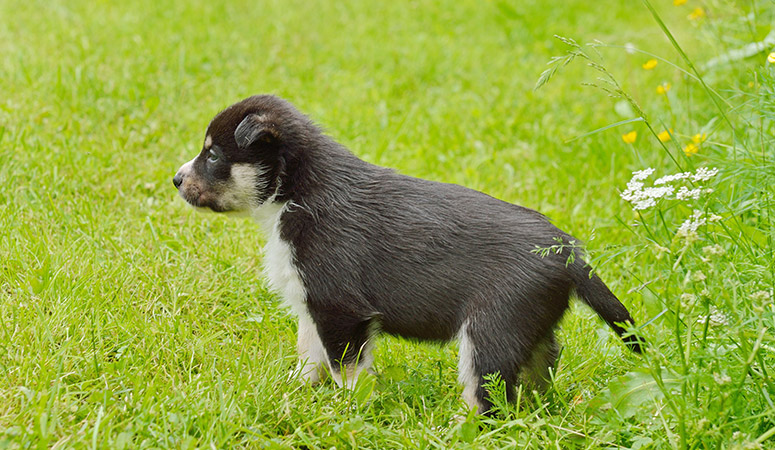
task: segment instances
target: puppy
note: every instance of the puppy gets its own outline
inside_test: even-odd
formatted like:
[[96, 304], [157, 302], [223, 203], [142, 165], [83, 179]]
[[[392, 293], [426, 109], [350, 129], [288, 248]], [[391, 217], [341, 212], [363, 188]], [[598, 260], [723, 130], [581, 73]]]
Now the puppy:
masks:
[[553, 331], [574, 293], [589, 305], [618, 333], [632, 350], [641, 352], [642, 339], [626, 333], [621, 324], [634, 324], [629, 312], [584, 262], [573, 237], [555, 227], [542, 214], [461, 186], [413, 178], [363, 161], [329, 137], [288, 102], [273, 96], [253, 96], [224, 109], [209, 124], [200, 154], [179, 169], [172, 182], [182, 197], [194, 207], [212, 211], [248, 213], [267, 233], [264, 261], [268, 281], [298, 317], [299, 375], [306, 381], [316, 383], [327, 370], [339, 385], [353, 386], [359, 373], [371, 365], [374, 339], [381, 332], [425, 341], [459, 340], [459, 375], [467, 405], [486, 413], [492, 406], [482, 382], [485, 374], [500, 373], [512, 401], [520, 381], [538, 389], [545, 386], [559, 352]]

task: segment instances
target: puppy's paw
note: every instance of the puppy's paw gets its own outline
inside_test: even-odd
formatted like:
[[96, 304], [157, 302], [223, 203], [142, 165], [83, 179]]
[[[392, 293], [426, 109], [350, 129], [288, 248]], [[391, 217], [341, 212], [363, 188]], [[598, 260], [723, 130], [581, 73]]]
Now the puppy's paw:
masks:
[[305, 384], [313, 386], [320, 383], [326, 379], [328, 372], [322, 364], [316, 364], [303, 361], [299, 361], [296, 367], [289, 372], [289, 380], [299, 379]]

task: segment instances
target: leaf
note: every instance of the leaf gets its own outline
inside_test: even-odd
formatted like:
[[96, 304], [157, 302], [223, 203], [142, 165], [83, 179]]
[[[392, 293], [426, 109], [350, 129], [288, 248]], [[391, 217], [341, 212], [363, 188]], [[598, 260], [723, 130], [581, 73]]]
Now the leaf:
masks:
[[398, 365], [391, 365], [383, 369], [379, 372], [380, 377], [388, 381], [395, 382], [406, 380], [407, 376], [406, 368], [402, 366]]
[[649, 437], [645, 436], [641, 436], [635, 438], [632, 443], [631, 450], [638, 450], [644, 448], [650, 448], [649, 446], [655, 441]]
[[[634, 416], [638, 409], [649, 403], [651, 403], [664, 398], [664, 394], [651, 373], [644, 371], [633, 371], [618, 378], [614, 381], [609, 383], [610, 399], [611, 406], [616, 410], [624, 417], [630, 417]], [[676, 375], [663, 373], [661, 383], [668, 389], [673, 389], [680, 385], [680, 378]]]
[[477, 436], [479, 432], [479, 426], [475, 423], [470, 422], [466, 421], [466, 422], [461, 423], [457, 431], [457, 435], [462, 442], [469, 443], [473, 442]]
[[117, 450], [121, 450], [131, 447], [133, 437], [133, 433], [130, 431], [124, 431], [120, 432], [113, 443], [113, 447]]
[[360, 374], [352, 392], [352, 398], [360, 405], [365, 404], [371, 397], [375, 388], [376, 382], [376, 376], [364, 371]]

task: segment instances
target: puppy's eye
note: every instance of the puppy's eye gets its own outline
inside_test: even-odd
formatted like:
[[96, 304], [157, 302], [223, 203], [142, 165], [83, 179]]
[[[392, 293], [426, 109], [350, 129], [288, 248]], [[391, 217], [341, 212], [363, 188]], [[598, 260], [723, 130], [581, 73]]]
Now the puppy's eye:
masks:
[[216, 162], [219, 158], [218, 154], [211, 149], [209, 152], [208, 161], [209, 162]]

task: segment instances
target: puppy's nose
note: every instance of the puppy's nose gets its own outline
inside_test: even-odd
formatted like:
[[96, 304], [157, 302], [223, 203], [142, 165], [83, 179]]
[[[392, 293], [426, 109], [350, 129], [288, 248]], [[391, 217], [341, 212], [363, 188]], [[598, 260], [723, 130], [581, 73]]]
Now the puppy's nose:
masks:
[[173, 179], [173, 183], [175, 187], [175, 188], [179, 188], [183, 181], [183, 177], [179, 171], [174, 177]]

